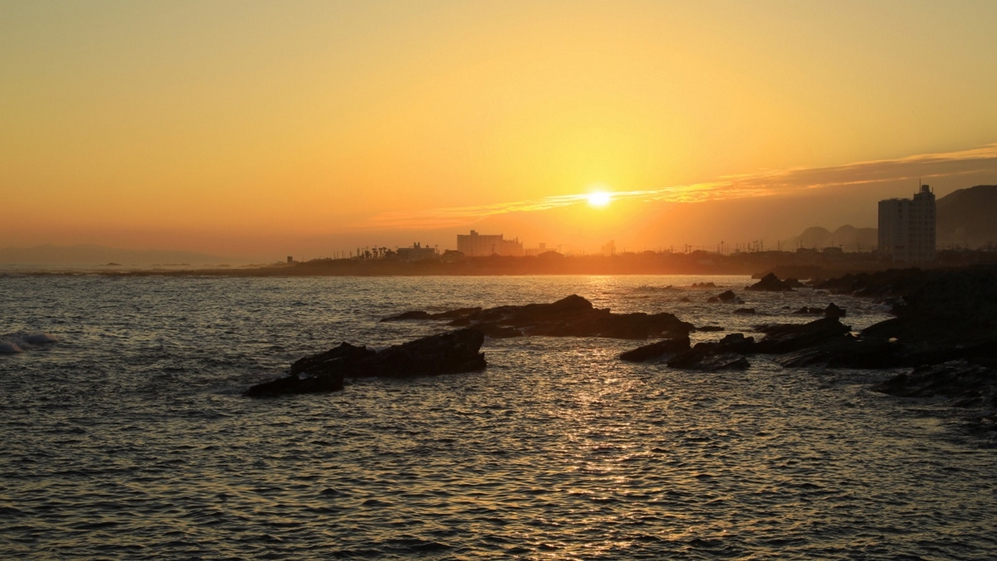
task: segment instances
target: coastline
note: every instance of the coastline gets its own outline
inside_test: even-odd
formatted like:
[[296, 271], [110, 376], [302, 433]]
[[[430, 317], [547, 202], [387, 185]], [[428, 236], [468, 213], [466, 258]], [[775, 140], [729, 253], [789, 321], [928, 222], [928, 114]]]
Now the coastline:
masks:
[[[811, 250], [799, 250], [794, 252], [776, 251], [741, 253], [726, 255], [701, 251], [686, 253], [651, 252], [629, 253], [607, 256], [566, 256], [552, 252], [538, 256], [515, 257], [507, 256], [442, 258], [408, 261], [387, 258], [377, 259], [319, 259], [301, 262], [243, 266], [191, 267], [136, 267], [108, 265], [69, 268], [17, 266], [22, 270], [0, 270], [0, 275], [47, 275], [92, 274], [110, 276], [221, 276], [248, 277], [340, 276], [378, 277], [383, 276], [491, 276], [514, 275], [660, 275], [678, 274], [699, 275], [749, 275], [760, 277], [772, 272], [781, 278], [826, 279], [848, 274], [869, 273], [912, 266], [887, 260], [875, 252], [848, 253]], [[997, 265], [997, 251], [946, 250], [939, 252], [936, 262], [918, 267], [930, 269], [955, 269], [978, 265]]]

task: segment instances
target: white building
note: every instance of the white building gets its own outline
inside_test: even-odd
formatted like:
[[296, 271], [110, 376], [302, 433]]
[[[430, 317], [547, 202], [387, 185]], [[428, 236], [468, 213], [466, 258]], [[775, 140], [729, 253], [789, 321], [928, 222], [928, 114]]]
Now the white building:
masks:
[[523, 256], [523, 244], [517, 240], [505, 240], [502, 234], [496, 235], [482, 235], [471, 229], [469, 236], [457, 234], [457, 250], [461, 252], [468, 257], [476, 257], [496, 255], [513, 256]]
[[415, 261], [435, 258], [437, 254], [435, 247], [423, 246], [419, 243], [413, 243], [412, 247], [400, 248], [396, 248], [396, 253], [399, 259], [403, 261]]
[[928, 185], [923, 185], [918, 193], [911, 199], [892, 199], [879, 201], [879, 226], [878, 231], [879, 251], [891, 257], [892, 261], [914, 263], [925, 263], [935, 260], [936, 244], [936, 212], [935, 197]]

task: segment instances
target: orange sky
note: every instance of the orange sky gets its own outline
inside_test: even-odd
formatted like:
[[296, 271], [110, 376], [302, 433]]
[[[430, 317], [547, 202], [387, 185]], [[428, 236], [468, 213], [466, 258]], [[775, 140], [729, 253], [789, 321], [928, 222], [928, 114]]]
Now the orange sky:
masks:
[[[276, 259], [291, 253], [307, 258], [355, 247], [360, 239], [395, 247], [419, 240], [446, 245], [453, 231], [487, 224], [533, 231], [551, 244], [614, 235], [619, 246], [665, 247], [696, 230], [694, 243], [713, 243], [724, 229], [697, 206], [705, 224], [635, 228], [628, 216], [658, 204], [767, 195], [776, 206], [804, 190], [862, 186], [841, 196], [859, 206], [886, 196], [907, 196], [923, 172], [944, 191], [997, 180], [993, 143], [997, 142], [997, 35], [995, 2], [410, 2], [32, 2], [0, 1], [0, 247], [86, 243], [135, 248], [181, 249]], [[793, 216], [784, 229], [803, 223], [832, 227], [874, 215], [844, 208], [835, 214]], [[602, 210], [580, 203], [553, 220], [550, 208], [579, 200], [597, 185], [622, 194]], [[771, 229], [743, 233], [747, 238], [784, 235]]]

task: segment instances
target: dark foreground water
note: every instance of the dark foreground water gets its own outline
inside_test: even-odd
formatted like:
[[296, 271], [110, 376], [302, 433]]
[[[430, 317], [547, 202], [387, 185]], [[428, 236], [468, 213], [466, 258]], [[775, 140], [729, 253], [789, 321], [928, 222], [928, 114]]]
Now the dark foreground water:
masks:
[[[670, 311], [690, 322], [748, 332], [755, 323], [808, 320], [784, 310], [835, 302], [849, 310], [848, 322], [858, 329], [886, 317], [874, 303], [804, 290], [790, 295], [745, 295], [759, 316], [734, 316], [735, 305], [705, 304], [706, 296], [749, 283], [746, 277], [565, 277], [314, 279], [36, 277], [0, 276], [0, 343], [24, 351], [0, 356], [0, 558], [193, 558], [197, 559], [406, 558], [652, 559], [671, 558], [981, 559], [997, 557], [997, 450], [959, 430], [957, 417], [937, 402], [899, 400], [869, 392], [867, 386], [891, 372], [784, 369], [755, 356], [748, 372], [704, 374], [619, 362], [617, 354], [640, 343], [600, 339], [532, 338], [485, 340], [486, 372], [407, 381], [363, 380], [335, 394], [251, 401], [239, 395], [248, 385], [277, 376], [295, 359], [345, 341], [383, 346], [446, 329], [438, 324], [376, 322], [402, 310], [552, 301], [575, 292], [615, 311]], [[707, 291], [680, 288], [706, 279], [721, 287]], [[698, 339], [717, 339], [725, 333], [697, 333]], [[46, 345], [41, 332], [58, 340]]]

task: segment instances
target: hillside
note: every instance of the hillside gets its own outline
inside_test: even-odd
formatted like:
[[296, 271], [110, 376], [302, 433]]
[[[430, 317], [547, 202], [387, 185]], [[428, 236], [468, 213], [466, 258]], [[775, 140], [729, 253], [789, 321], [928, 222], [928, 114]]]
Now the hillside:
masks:
[[783, 249], [792, 250], [800, 247], [821, 249], [828, 247], [839, 247], [846, 251], [868, 251], [876, 248], [878, 241], [876, 228], [856, 228], [850, 225], [844, 225], [832, 232], [822, 227], [811, 227], [806, 229], [800, 235], [781, 242]]
[[956, 246], [974, 248], [980, 248], [990, 244], [997, 245], [997, 185], [981, 185], [958, 190], [937, 200], [937, 240], [939, 249]]

